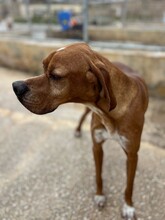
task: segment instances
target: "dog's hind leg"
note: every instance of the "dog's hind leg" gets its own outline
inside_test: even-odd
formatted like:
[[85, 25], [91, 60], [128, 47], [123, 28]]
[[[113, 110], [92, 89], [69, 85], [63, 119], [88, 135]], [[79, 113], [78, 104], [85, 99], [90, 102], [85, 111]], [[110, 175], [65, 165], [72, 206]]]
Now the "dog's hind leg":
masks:
[[82, 125], [86, 118], [86, 117], [91, 110], [88, 108], [86, 108], [82, 116], [81, 117], [79, 122], [75, 130], [75, 137], [81, 137], [82, 133], [81, 130], [82, 132]]

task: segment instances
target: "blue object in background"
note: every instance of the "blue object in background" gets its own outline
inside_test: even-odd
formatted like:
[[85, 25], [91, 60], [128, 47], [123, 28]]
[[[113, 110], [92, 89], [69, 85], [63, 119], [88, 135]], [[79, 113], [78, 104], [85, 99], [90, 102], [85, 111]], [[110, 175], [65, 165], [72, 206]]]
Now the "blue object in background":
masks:
[[63, 31], [69, 30], [70, 28], [70, 23], [71, 17], [72, 15], [70, 11], [62, 11], [58, 12], [58, 19]]

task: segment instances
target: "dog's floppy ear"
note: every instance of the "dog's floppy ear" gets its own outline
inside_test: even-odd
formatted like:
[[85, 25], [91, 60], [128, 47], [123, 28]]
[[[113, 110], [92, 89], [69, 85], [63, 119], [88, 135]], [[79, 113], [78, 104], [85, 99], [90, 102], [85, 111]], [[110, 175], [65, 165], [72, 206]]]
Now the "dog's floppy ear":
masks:
[[101, 86], [101, 92], [103, 92], [103, 95], [106, 100], [108, 108], [109, 112], [110, 111], [116, 107], [116, 100], [112, 90], [110, 77], [108, 71], [106, 69], [105, 65], [101, 62], [99, 62], [95, 64], [91, 61], [90, 64], [91, 71], [94, 73], [98, 80]]
[[56, 52], [57, 51], [54, 51], [50, 53], [42, 62], [44, 66], [45, 70], [47, 68], [50, 61]]

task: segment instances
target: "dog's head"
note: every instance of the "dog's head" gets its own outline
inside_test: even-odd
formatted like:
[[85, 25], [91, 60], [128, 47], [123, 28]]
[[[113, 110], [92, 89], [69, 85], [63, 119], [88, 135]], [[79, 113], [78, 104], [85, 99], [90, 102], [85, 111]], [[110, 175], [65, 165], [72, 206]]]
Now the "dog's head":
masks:
[[101, 96], [107, 101], [109, 110], [115, 108], [115, 101], [110, 85], [109, 75], [106, 70], [105, 64], [100, 60], [98, 59], [98, 55], [90, 49], [90, 47], [84, 43], [78, 43], [60, 49], [56, 51], [51, 53], [48, 57], [43, 60], [43, 66], [44, 72], [42, 75], [30, 78], [24, 81], [17, 81], [13, 83], [13, 89], [19, 100], [24, 106], [32, 112], [38, 114], [43, 114], [51, 112], [57, 108], [61, 104], [69, 102], [74, 102], [88, 104], [93, 104], [98, 102]]

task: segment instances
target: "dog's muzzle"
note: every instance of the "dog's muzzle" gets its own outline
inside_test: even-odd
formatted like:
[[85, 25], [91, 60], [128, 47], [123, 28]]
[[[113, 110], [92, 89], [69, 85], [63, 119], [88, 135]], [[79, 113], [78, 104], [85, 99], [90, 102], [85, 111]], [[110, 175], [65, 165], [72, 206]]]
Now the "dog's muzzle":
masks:
[[17, 97], [20, 98], [24, 95], [29, 91], [29, 89], [25, 82], [23, 81], [17, 81], [12, 83], [13, 89]]

